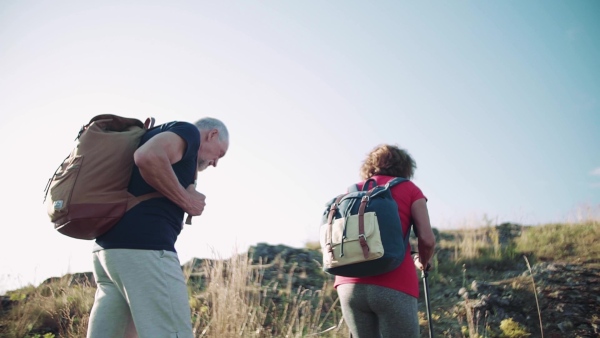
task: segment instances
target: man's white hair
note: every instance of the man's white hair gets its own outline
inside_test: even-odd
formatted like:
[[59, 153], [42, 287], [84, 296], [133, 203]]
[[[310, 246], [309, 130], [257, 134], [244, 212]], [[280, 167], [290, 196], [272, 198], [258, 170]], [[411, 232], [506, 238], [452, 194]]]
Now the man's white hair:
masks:
[[229, 142], [229, 134], [227, 128], [223, 122], [215, 118], [209, 117], [204, 117], [195, 122], [196, 127], [200, 130], [204, 130], [209, 131], [207, 130], [217, 129], [219, 133], [219, 140], [222, 141]]

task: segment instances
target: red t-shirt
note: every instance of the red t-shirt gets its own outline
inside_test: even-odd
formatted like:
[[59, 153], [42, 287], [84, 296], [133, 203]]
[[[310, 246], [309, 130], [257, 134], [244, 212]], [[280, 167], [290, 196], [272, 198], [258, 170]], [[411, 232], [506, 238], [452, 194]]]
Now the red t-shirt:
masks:
[[[365, 277], [351, 277], [335, 276], [334, 288], [342, 284], [369, 284], [382, 286], [403, 292], [416, 298], [419, 296], [419, 291], [417, 274], [415, 266], [410, 253], [411, 249], [409, 244], [406, 253], [405, 258], [399, 267], [394, 270], [387, 273], [375, 276]], [[398, 205], [404, 235], [406, 235], [412, 223], [411, 207], [414, 202], [425, 197], [421, 190], [411, 181], [406, 181], [391, 188], [392, 195]], [[395, 177], [378, 175], [372, 177], [376, 181], [378, 185], [384, 185]], [[357, 185], [362, 189], [364, 182], [362, 182]]]

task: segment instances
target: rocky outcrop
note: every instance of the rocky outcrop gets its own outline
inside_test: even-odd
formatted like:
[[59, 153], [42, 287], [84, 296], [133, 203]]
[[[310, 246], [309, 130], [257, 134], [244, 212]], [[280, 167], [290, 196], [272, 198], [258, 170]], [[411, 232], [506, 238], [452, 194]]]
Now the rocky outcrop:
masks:
[[519, 224], [513, 223], [503, 223], [494, 227], [498, 233], [498, 239], [500, 244], [504, 246], [509, 245], [507, 244], [513, 243], [514, 238], [521, 236], [523, 226]]
[[[321, 267], [322, 257], [320, 252], [316, 250], [312, 250], [295, 248], [283, 245], [271, 245], [264, 243], [260, 243], [255, 246], [250, 247], [247, 254], [247, 257], [253, 269], [260, 269], [263, 283], [277, 283], [282, 286], [289, 287], [293, 290], [300, 288], [314, 290], [322, 289], [325, 279], [333, 280], [333, 277], [323, 272]], [[190, 277], [190, 281], [200, 288], [208, 283], [209, 275], [207, 271], [207, 265], [215, 264], [216, 260], [204, 259], [194, 259], [184, 264], [183, 268]]]
[[542, 319], [548, 326], [548, 331], [556, 337], [563, 337], [567, 334], [579, 337], [600, 337], [600, 266], [588, 264], [583, 265], [563, 263], [545, 263], [534, 265], [532, 270], [538, 289], [538, 294], [542, 311]]
[[301, 288], [315, 290], [322, 288], [325, 279], [333, 280], [333, 276], [329, 275], [322, 271], [322, 256], [320, 251], [293, 248], [282, 245], [273, 246], [265, 243], [260, 243], [250, 249], [251, 257], [253, 264], [259, 264], [259, 262], [279, 262], [265, 269], [264, 276], [264, 280], [271, 280], [282, 279], [286, 282], [290, 282], [293, 289]]
[[82, 285], [87, 286], [96, 287], [96, 283], [92, 272], [83, 272], [79, 273], [67, 274], [61, 277], [52, 277], [48, 278], [40, 284], [43, 285], [53, 283], [66, 283], [67, 286]]
[[[533, 336], [539, 336], [541, 331], [539, 327], [540, 317], [537, 306], [538, 301], [545, 337], [600, 337], [600, 270], [599, 266], [543, 262], [532, 266], [533, 282], [530, 272], [526, 271], [520, 276], [495, 282], [489, 282], [474, 280], [468, 288], [464, 287], [458, 290], [457, 294], [462, 300], [457, 303], [454, 309], [454, 314], [467, 317], [465, 312], [471, 310], [475, 321], [484, 322], [491, 327], [498, 327], [502, 320], [510, 318], [526, 327]], [[534, 281], [537, 294], [537, 303], [534, 292]]]

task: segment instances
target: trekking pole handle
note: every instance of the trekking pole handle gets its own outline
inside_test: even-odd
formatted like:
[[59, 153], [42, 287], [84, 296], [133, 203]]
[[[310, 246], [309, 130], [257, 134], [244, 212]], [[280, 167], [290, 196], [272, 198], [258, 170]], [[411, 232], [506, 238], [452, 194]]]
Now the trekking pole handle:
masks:
[[[192, 216], [188, 214], [186, 219], [185, 224], [190, 225], [192, 224]], [[197, 180], [194, 180], [194, 187], [197, 187]]]
[[427, 265], [423, 271], [422, 269], [422, 277], [427, 278], [428, 276], [428, 274], [431, 269], [431, 264], [429, 263], [427, 263]]
[[[427, 263], [427, 264], [423, 270], [421, 271], [424, 273], [428, 272], [431, 268], [431, 264], [429, 263]], [[415, 262], [419, 261], [419, 257], [418, 252], [412, 252], [417, 254], [413, 256], [414, 263]], [[422, 275], [424, 274], [421, 275], [426, 277], [426, 275]]]

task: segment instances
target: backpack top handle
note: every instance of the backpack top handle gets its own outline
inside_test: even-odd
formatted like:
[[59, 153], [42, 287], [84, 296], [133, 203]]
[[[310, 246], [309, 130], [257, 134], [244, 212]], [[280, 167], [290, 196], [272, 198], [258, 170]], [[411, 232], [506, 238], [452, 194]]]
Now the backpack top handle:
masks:
[[363, 186], [362, 191], [368, 191], [370, 188], [371, 183], [373, 184], [372, 188], [375, 188], [377, 186], [377, 182], [372, 178], [368, 178], [370, 179], [366, 180]]

